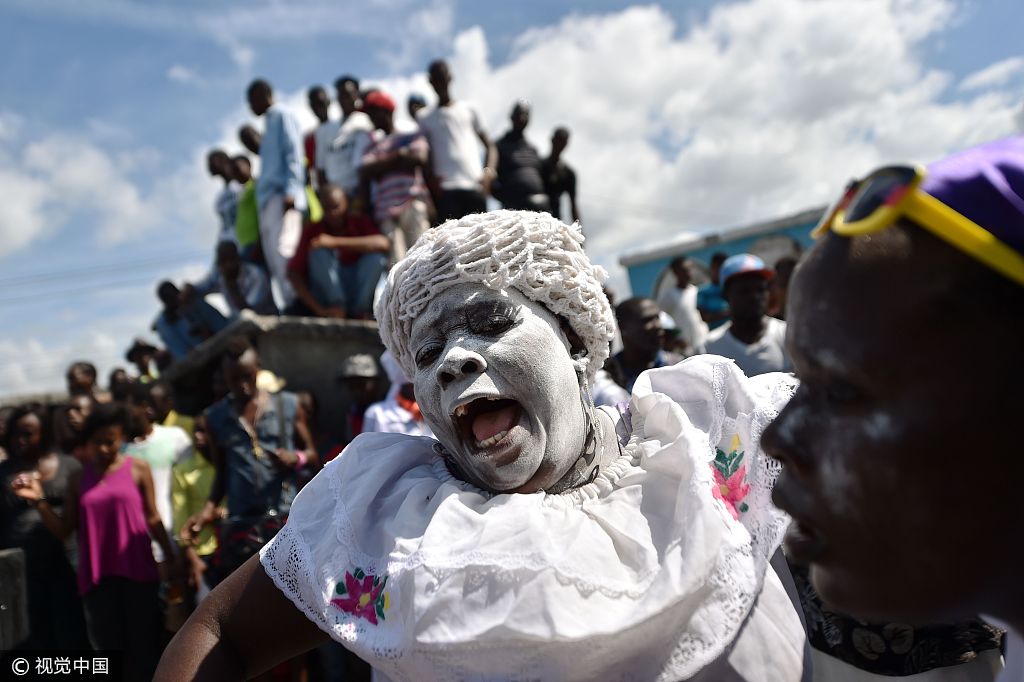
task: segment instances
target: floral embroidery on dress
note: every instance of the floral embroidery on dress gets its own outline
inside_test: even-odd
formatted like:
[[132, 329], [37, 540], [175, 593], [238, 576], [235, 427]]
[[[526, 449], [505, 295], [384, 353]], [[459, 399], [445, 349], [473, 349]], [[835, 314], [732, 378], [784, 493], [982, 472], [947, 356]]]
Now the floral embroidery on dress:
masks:
[[346, 572], [343, 580], [339, 581], [335, 590], [337, 596], [331, 599], [330, 603], [341, 610], [356, 617], [364, 619], [375, 625], [380, 621], [385, 620], [385, 612], [389, 609], [390, 603], [389, 595], [385, 588], [387, 581], [387, 576], [382, 577], [367, 574], [360, 568], [356, 568], [354, 572]]
[[724, 503], [734, 519], [739, 519], [739, 513], [748, 511], [748, 505], [743, 501], [749, 493], [750, 485], [745, 483], [746, 465], [742, 463], [745, 453], [739, 450], [741, 443], [738, 435], [734, 435], [730, 444], [730, 451], [727, 455], [722, 449], [716, 447], [716, 456], [712, 464], [714, 478], [713, 495]]

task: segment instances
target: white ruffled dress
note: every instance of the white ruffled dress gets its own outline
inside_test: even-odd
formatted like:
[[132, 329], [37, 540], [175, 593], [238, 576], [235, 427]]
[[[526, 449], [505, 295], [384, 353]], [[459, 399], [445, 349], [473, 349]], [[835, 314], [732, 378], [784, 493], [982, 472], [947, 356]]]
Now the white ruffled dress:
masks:
[[777, 467], [759, 448], [760, 433], [792, 394], [794, 380], [779, 374], [747, 379], [729, 359], [701, 355], [674, 366], [641, 374], [619, 428], [622, 454], [589, 484], [562, 494], [491, 494], [452, 477], [430, 439], [388, 434], [361, 435], [299, 493], [286, 526], [261, 552], [261, 563], [280, 590], [313, 622], [392, 680], [730, 680], [796, 682], [803, 679], [805, 637], [798, 614], [769, 563], [789, 520], [769, 503]]

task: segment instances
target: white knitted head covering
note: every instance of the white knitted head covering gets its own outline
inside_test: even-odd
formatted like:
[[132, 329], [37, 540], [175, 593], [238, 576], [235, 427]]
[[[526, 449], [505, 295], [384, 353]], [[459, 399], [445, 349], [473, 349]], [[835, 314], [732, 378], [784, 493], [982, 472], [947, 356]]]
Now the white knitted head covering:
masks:
[[580, 227], [567, 225], [545, 213], [500, 210], [452, 220], [423, 234], [403, 260], [393, 267], [375, 309], [382, 340], [410, 377], [415, 375], [414, 360], [408, 346], [413, 323], [435, 297], [450, 287], [463, 283], [477, 283], [494, 290], [515, 289], [527, 298], [543, 305], [553, 314], [566, 320], [582, 341], [588, 353], [580, 361], [589, 382], [607, 359], [615, 328], [613, 312], [601, 286], [607, 275], [604, 269], [591, 263], [582, 247], [584, 239]]

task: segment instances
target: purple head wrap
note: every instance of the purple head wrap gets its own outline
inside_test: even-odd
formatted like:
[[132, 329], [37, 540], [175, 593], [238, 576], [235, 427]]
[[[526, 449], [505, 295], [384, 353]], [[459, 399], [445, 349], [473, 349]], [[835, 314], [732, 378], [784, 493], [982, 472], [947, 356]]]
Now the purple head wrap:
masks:
[[1024, 137], [1016, 136], [968, 149], [931, 164], [921, 189], [993, 234], [999, 240], [1020, 253], [1024, 253]]

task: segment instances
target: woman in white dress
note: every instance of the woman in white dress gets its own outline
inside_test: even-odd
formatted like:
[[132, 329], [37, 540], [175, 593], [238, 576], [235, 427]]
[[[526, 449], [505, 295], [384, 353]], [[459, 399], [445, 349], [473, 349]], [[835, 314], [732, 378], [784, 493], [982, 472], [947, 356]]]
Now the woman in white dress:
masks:
[[157, 679], [227, 679], [254, 674], [333, 637], [370, 663], [380, 677], [393, 680], [735, 680], [785, 682], [809, 679], [801, 620], [770, 562], [789, 519], [769, 504], [776, 466], [758, 447], [761, 432], [793, 392], [793, 380], [777, 374], [747, 380], [730, 361], [707, 356], [646, 373], [638, 379], [628, 406], [595, 409], [588, 387], [607, 355], [615, 319], [600, 286], [606, 274], [585, 257], [581, 232], [544, 213], [501, 211], [464, 217], [427, 232], [392, 271], [376, 311], [383, 341], [414, 383], [417, 401], [436, 438], [364, 433], [296, 497], [287, 525], [260, 554], [225, 581], [201, 606], [165, 652]]

